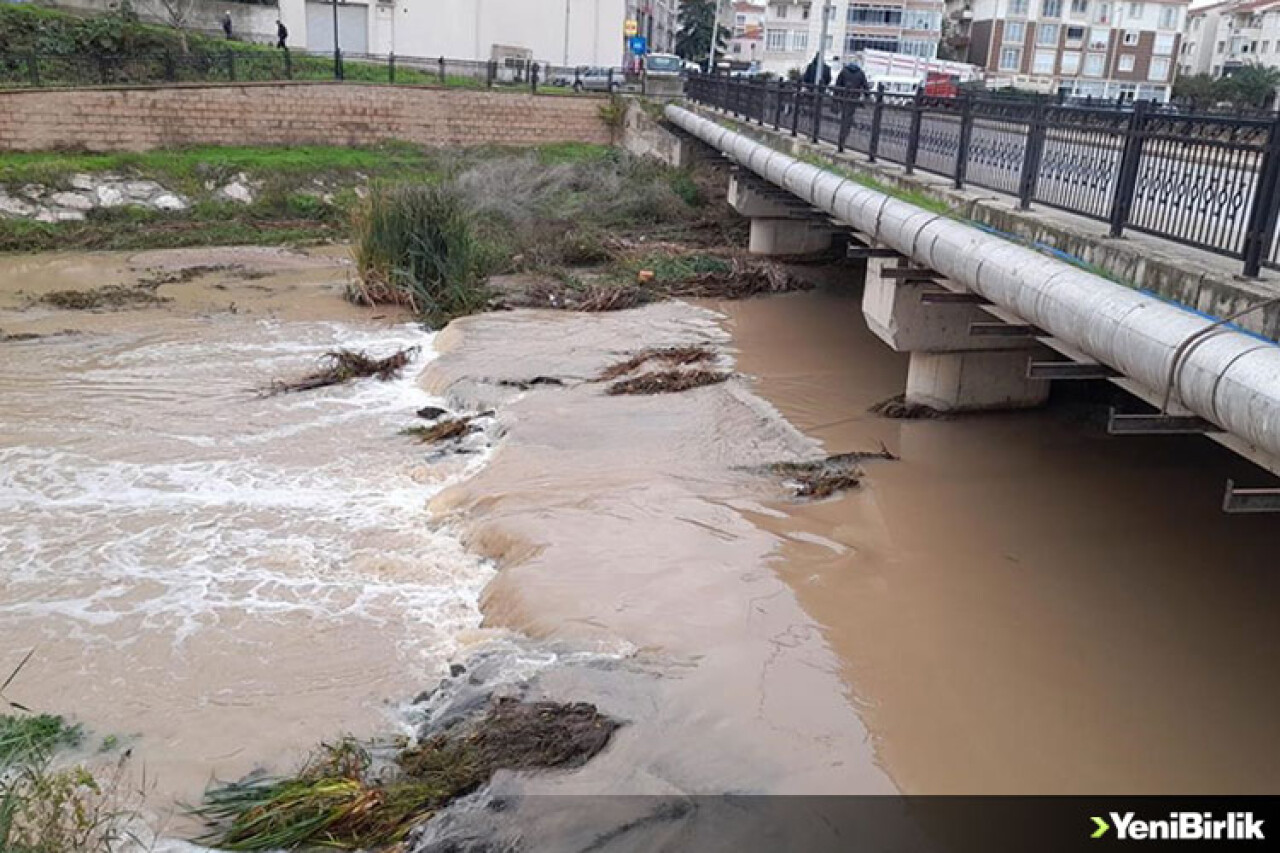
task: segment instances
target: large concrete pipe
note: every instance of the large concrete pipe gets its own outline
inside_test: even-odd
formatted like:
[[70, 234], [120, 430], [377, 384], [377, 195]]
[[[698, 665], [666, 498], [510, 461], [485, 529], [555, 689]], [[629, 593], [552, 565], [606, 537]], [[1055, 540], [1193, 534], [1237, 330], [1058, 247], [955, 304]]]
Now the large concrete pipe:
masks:
[[886, 245], [1009, 310], [1058, 339], [1121, 372], [1162, 396], [1173, 376], [1172, 400], [1267, 453], [1280, 457], [1280, 346], [1226, 328], [1188, 347], [1185, 343], [1214, 324], [1210, 320], [955, 220], [886, 195], [833, 172], [803, 162], [677, 106], [669, 105], [664, 112], [668, 120], [767, 180]]

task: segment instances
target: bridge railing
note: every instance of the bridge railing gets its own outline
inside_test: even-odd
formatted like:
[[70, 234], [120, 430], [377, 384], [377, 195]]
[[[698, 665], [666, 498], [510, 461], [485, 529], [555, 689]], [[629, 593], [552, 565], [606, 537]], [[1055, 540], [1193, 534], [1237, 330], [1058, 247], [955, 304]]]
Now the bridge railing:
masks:
[[810, 84], [697, 75], [687, 83], [686, 94], [692, 100], [729, 111], [749, 121], [865, 154], [871, 161], [884, 160], [949, 178], [957, 189], [971, 184], [1016, 196], [1022, 209], [1039, 203], [1104, 222], [1114, 238], [1129, 228], [1244, 261], [1244, 275], [1257, 277], [1263, 265], [1280, 268], [1280, 240], [1276, 239], [1280, 202], [1280, 119], [1273, 115], [1215, 115], [1138, 102], [1115, 104], [1075, 103], [966, 94], [955, 97], [903, 96], [883, 92], [845, 93]]

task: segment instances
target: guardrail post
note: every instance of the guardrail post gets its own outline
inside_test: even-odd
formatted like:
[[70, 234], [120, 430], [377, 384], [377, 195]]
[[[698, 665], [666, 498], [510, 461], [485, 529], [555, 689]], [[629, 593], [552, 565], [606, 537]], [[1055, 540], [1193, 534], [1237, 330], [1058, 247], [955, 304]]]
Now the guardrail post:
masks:
[[773, 123], [775, 131], [780, 131], [783, 112], [783, 101], [785, 86], [783, 81], [779, 79], [776, 86], [776, 96], [774, 108], [774, 118]]
[[343, 52], [339, 49], [335, 49], [334, 60], [335, 79], [339, 81], [344, 80], [345, 75], [343, 59]]
[[41, 84], [39, 69], [39, 58], [34, 52], [27, 55], [27, 71], [30, 84], [34, 87], [39, 87]]
[[1129, 219], [1133, 205], [1137, 178], [1142, 153], [1146, 114], [1149, 107], [1144, 101], [1136, 103], [1125, 133], [1125, 139], [1120, 168], [1109, 212], [1110, 236], [1114, 238], [1120, 237]]
[[291, 80], [293, 79], [293, 67], [291, 51], [286, 48], [283, 51], [285, 75], [286, 79]]
[[919, 142], [922, 124], [923, 104], [923, 91], [918, 87], [913, 97], [911, 108], [912, 112], [905, 161], [905, 174], [913, 174], [918, 156]]
[[811, 142], [818, 143], [820, 136], [821, 123], [823, 104], [823, 99], [825, 87], [820, 83], [815, 83], [815, 91], [813, 105], [813, 114], [811, 124]]
[[1019, 184], [1019, 208], [1023, 210], [1029, 209], [1035, 193], [1042, 156], [1045, 133], [1044, 105], [1038, 99], [1033, 106], [1032, 117], [1028, 127], [1028, 132]]
[[394, 53], [388, 54], [388, 80], [389, 84], [394, 84], [396, 76], [396, 58]]
[[756, 100], [757, 104], [756, 116], [758, 125], [764, 126], [766, 121], [766, 116], [768, 101], [768, 85], [767, 81], [761, 80], [752, 85], [758, 93]]
[[533, 61], [530, 68], [530, 83], [531, 93], [536, 94], [537, 92], [539, 73], [539, 64]]
[[884, 98], [885, 94], [883, 82], [877, 88], [875, 95], [875, 104], [873, 110], [868, 151], [868, 162], [876, 162], [876, 157], [881, 131]]
[[497, 68], [496, 60], [491, 60], [486, 63], [486, 84], [487, 88], [493, 88], [495, 80]]
[[800, 108], [802, 93], [805, 84], [798, 82], [795, 85], [793, 96], [792, 110], [793, 109], [790, 133], [792, 137], [798, 136]]
[[235, 56], [234, 51], [228, 49], [225, 54], [225, 59], [227, 68], [228, 80], [234, 82], [237, 78]]
[[614, 78], [614, 70], [611, 66], [608, 70], [607, 79], [607, 92], [612, 93], [613, 92]]
[[442, 55], [438, 60], [438, 80], [441, 85], [444, 85], [446, 81], [446, 60]]
[[962, 109], [954, 181], [955, 189], [963, 189], [966, 176], [974, 119], [974, 109], [973, 96], [965, 94]]
[[1280, 134], [1280, 117], [1271, 122], [1258, 180], [1254, 193], [1244, 246], [1244, 276], [1253, 278], [1259, 275], [1263, 261], [1268, 257], [1273, 245], [1278, 213], [1280, 213]]
[[842, 154], [845, 150], [846, 139], [851, 126], [854, 104], [854, 95], [850, 95], [847, 91], [838, 97], [840, 105], [840, 119], [837, 144], [837, 151]]

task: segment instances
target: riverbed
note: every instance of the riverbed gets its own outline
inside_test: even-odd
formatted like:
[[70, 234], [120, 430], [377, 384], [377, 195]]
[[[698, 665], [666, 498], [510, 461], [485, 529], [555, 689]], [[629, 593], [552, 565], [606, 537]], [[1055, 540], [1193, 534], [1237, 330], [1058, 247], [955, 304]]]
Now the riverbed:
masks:
[[[490, 660], [485, 677], [565, 701], [590, 701], [625, 723], [610, 747], [582, 770], [499, 784], [556, 793], [1263, 793], [1276, 789], [1273, 662], [1280, 647], [1274, 520], [1221, 515], [1222, 482], [1259, 475], [1206, 440], [1108, 438], [1088, 396], [1060, 399], [1043, 411], [920, 422], [887, 421], [866, 410], [904, 387], [905, 359], [874, 340], [861, 321], [858, 289], [838, 276], [814, 292], [731, 302], [670, 302], [605, 315], [523, 310], [468, 317], [432, 334], [393, 312], [354, 308], [340, 298], [349, 272], [342, 250], [311, 251], [217, 250], [5, 258], [0, 271], [0, 437], [0, 667], [37, 651], [7, 695], [125, 742], [151, 777], [157, 813], [198, 797], [208, 778], [291, 769], [320, 739], [404, 731], [406, 703], [461, 663]], [[678, 394], [614, 398], [598, 379], [602, 369], [648, 347], [706, 346], [732, 380]], [[274, 379], [305, 373], [326, 350], [345, 346], [383, 355], [409, 345], [422, 351], [402, 377], [295, 395], [261, 395]], [[899, 459], [866, 462], [860, 488], [818, 503], [793, 500], [769, 465], [885, 446]], [[198, 266], [217, 268], [155, 290], [173, 301], [135, 311], [61, 311], [34, 302], [48, 290], [117, 283]], [[398, 434], [425, 404], [495, 415], [464, 444], [439, 453]]]

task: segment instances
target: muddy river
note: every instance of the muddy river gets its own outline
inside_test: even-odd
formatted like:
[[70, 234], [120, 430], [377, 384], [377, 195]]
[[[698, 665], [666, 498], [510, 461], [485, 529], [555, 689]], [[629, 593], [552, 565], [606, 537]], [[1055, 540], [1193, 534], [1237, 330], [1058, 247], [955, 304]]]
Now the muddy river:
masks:
[[[906, 363], [866, 332], [852, 288], [729, 303], [667, 303], [610, 315], [518, 311], [468, 318], [433, 336], [393, 314], [354, 309], [339, 298], [348, 273], [341, 251], [226, 250], [11, 258], [0, 260], [0, 416], [0, 669], [37, 650], [7, 695], [124, 740], [153, 778], [155, 811], [197, 796], [209, 777], [231, 778], [255, 768], [286, 769], [321, 738], [399, 730], [403, 704], [458, 662], [498, 649], [495, 680], [537, 675], [539, 693], [594, 703], [627, 723], [608, 750], [578, 773], [544, 775], [532, 787], [563, 792], [1271, 792], [1280, 784], [1274, 665], [1280, 646], [1275, 519], [1222, 516], [1217, 507], [1226, 476], [1246, 483], [1261, 476], [1205, 440], [1107, 438], [1094, 401], [1063, 399], [1043, 411], [926, 422], [894, 422], [865, 413], [871, 404], [902, 390]], [[669, 396], [607, 397], [596, 380], [602, 368], [646, 346], [707, 345], [736, 376], [725, 384]], [[423, 351], [401, 378], [290, 396], [256, 393], [274, 379], [300, 374], [338, 345], [381, 355], [409, 345]], [[830, 501], [796, 503], [765, 469], [774, 462], [883, 446], [901, 460], [867, 462], [862, 488]], [[35, 301], [46, 291], [121, 283], [195, 266], [218, 267], [155, 289], [172, 302], [131, 311], [64, 311]], [[424, 404], [496, 413], [492, 425], [454, 453], [431, 453], [398, 433]], [[518, 388], [539, 375], [562, 382]]]

